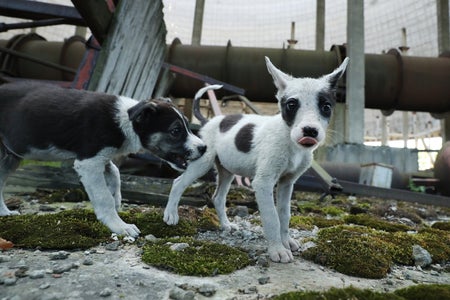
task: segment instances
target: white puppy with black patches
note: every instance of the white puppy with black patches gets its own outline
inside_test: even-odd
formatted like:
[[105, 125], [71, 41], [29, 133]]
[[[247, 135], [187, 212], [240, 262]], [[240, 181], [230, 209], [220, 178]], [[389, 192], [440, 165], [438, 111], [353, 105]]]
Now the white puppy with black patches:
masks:
[[[338, 80], [344, 73], [348, 62], [348, 58], [333, 72], [317, 79], [311, 78], [294, 78], [277, 69], [266, 56], [266, 65], [278, 90], [276, 94], [280, 111], [278, 115], [268, 116], [239, 114], [214, 117], [203, 126], [199, 132], [201, 139], [207, 144], [207, 150], [201, 158], [191, 163], [183, 174], [174, 181], [164, 215], [164, 221], [171, 226], [179, 222], [178, 204], [184, 190], [195, 180], [203, 175], [215, 165], [217, 172], [217, 188], [212, 198], [223, 230], [230, 230], [232, 226], [226, 214], [226, 196], [235, 174], [252, 178], [251, 184], [254, 190], [263, 225], [265, 236], [268, 242], [268, 252], [272, 261], [285, 263], [293, 260], [292, 251], [299, 250], [299, 243], [289, 236], [290, 203], [294, 182], [310, 167], [313, 157], [313, 151], [324, 142], [327, 129], [335, 102], [335, 93]], [[215, 85], [201, 89], [196, 95], [194, 106], [198, 105], [198, 100], [206, 90], [221, 88]], [[272, 194], [276, 185], [276, 205]]]
[[205, 144], [190, 131], [185, 117], [170, 102], [157, 100], [139, 101], [125, 97], [72, 89], [65, 89], [52, 85], [27, 82], [19, 82], [0, 85], [0, 216], [18, 214], [8, 209], [3, 200], [3, 188], [9, 175], [16, 170], [22, 159], [45, 160], [74, 160], [74, 167], [93, 205], [96, 217], [114, 232], [135, 237], [141, 232], [134, 224], [127, 224], [117, 215], [121, 204], [120, 177], [119, 171], [112, 161], [114, 158], [143, 150], [148, 150], [165, 161], [178, 170], [184, 170], [189, 162], [200, 157], [206, 150]]

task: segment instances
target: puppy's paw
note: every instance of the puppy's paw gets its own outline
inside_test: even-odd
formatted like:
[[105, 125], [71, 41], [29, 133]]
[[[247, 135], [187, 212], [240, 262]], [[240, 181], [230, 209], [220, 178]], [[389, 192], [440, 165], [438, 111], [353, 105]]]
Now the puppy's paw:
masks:
[[227, 222], [223, 222], [220, 226], [222, 231], [229, 232], [233, 231], [237, 231], [239, 229], [238, 225], [235, 224], [228, 221]]
[[111, 226], [107, 226], [112, 230], [112, 232], [122, 235], [130, 236], [134, 238], [138, 237], [140, 233], [140, 231], [136, 225], [132, 224], [128, 224], [124, 222], [121, 223], [123, 224], [116, 224], [110, 227]]
[[0, 211], [0, 216], [13, 216], [20, 215], [20, 212], [16, 211], [12, 211], [8, 209], [9, 210], [4, 210]]
[[287, 249], [282, 245], [278, 245], [280, 246], [275, 246], [269, 247], [268, 251], [270, 259], [275, 262], [287, 263], [292, 262], [294, 258], [291, 251]]
[[295, 251], [299, 250], [300, 246], [300, 244], [294, 239], [289, 237], [287, 240], [283, 241], [283, 244], [286, 248], [292, 250], [290, 251]]
[[177, 209], [174, 210], [166, 208], [164, 212], [164, 214], [163, 219], [166, 224], [170, 225], [174, 225], [178, 224], [179, 218], [178, 214]]
[[125, 235], [130, 236], [134, 238], [138, 237], [141, 232], [140, 231], [136, 225], [132, 224], [126, 224], [126, 227], [124, 229]]

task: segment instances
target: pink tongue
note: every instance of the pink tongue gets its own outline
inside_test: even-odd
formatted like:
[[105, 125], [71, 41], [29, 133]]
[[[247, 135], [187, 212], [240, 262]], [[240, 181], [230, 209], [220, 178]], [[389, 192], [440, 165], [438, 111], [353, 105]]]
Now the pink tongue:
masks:
[[317, 144], [317, 140], [311, 137], [302, 137], [304, 138], [300, 138], [298, 141], [299, 144], [304, 146], [309, 147], [314, 145]]

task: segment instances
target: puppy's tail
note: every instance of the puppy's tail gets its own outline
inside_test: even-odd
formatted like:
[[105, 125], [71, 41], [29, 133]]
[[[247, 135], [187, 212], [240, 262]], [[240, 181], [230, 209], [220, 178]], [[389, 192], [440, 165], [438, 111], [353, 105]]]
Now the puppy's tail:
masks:
[[202, 96], [206, 91], [210, 90], [214, 90], [222, 88], [222, 85], [209, 85], [203, 88], [202, 88], [195, 94], [193, 102], [193, 111], [194, 115], [201, 123], [203, 126], [207, 121], [207, 119], [201, 114], [200, 109], [200, 100]]

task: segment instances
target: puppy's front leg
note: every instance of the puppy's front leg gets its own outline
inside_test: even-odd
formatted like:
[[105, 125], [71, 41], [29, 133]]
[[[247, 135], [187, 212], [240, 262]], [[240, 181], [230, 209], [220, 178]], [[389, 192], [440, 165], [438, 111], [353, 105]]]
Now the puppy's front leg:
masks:
[[111, 161], [110, 161], [106, 164], [105, 169], [105, 177], [106, 183], [115, 201], [115, 206], [117, 211], [119, 211], [121, 204], [122, 197], [121, 194], [121, 189], [120, 172], [116, 165]]
[[293, 251], [297, 251], [300, 246], [298, 242], [290, 237], [289, 232], [289, 225], [291, 213], [290, 208], [290, 202], [292, 194], [293, 188], [293, 183], [296, 181], [291, 178], [281, 178], [278, 184], [277, 189], [277, 209], [280, 222], [280, 229], [281, 239], [284, 246], [288, 249]]
[[94, 210], [98, 220], [102, 221], [113, 233], [128, 235], [133, 237], [137, 237], [141, 231], [133, 224], [127, 224], [120, 218], [116, 210], [115, 204], [115, 200], [107, 186], [104, 174], [105, 170], [105, 161], [97, 157], [93, 158], [82, 160], [75, 160], [74, 165], [74, 169], [76, 170], [94, 208]]
[[268, 250], [269, 256], [272, 261], [286, 263], [293, 260], [292, 252], [283, 245], [280, 233], [280, 221], [274, 204], [273, 191], [275, 180], [267, 183], [267, 178], [263, 179], [256, 176], [252, 183], [252, 185], [255, 191], [256, 199], [261, 216], [265, 236], [268, 241]]

